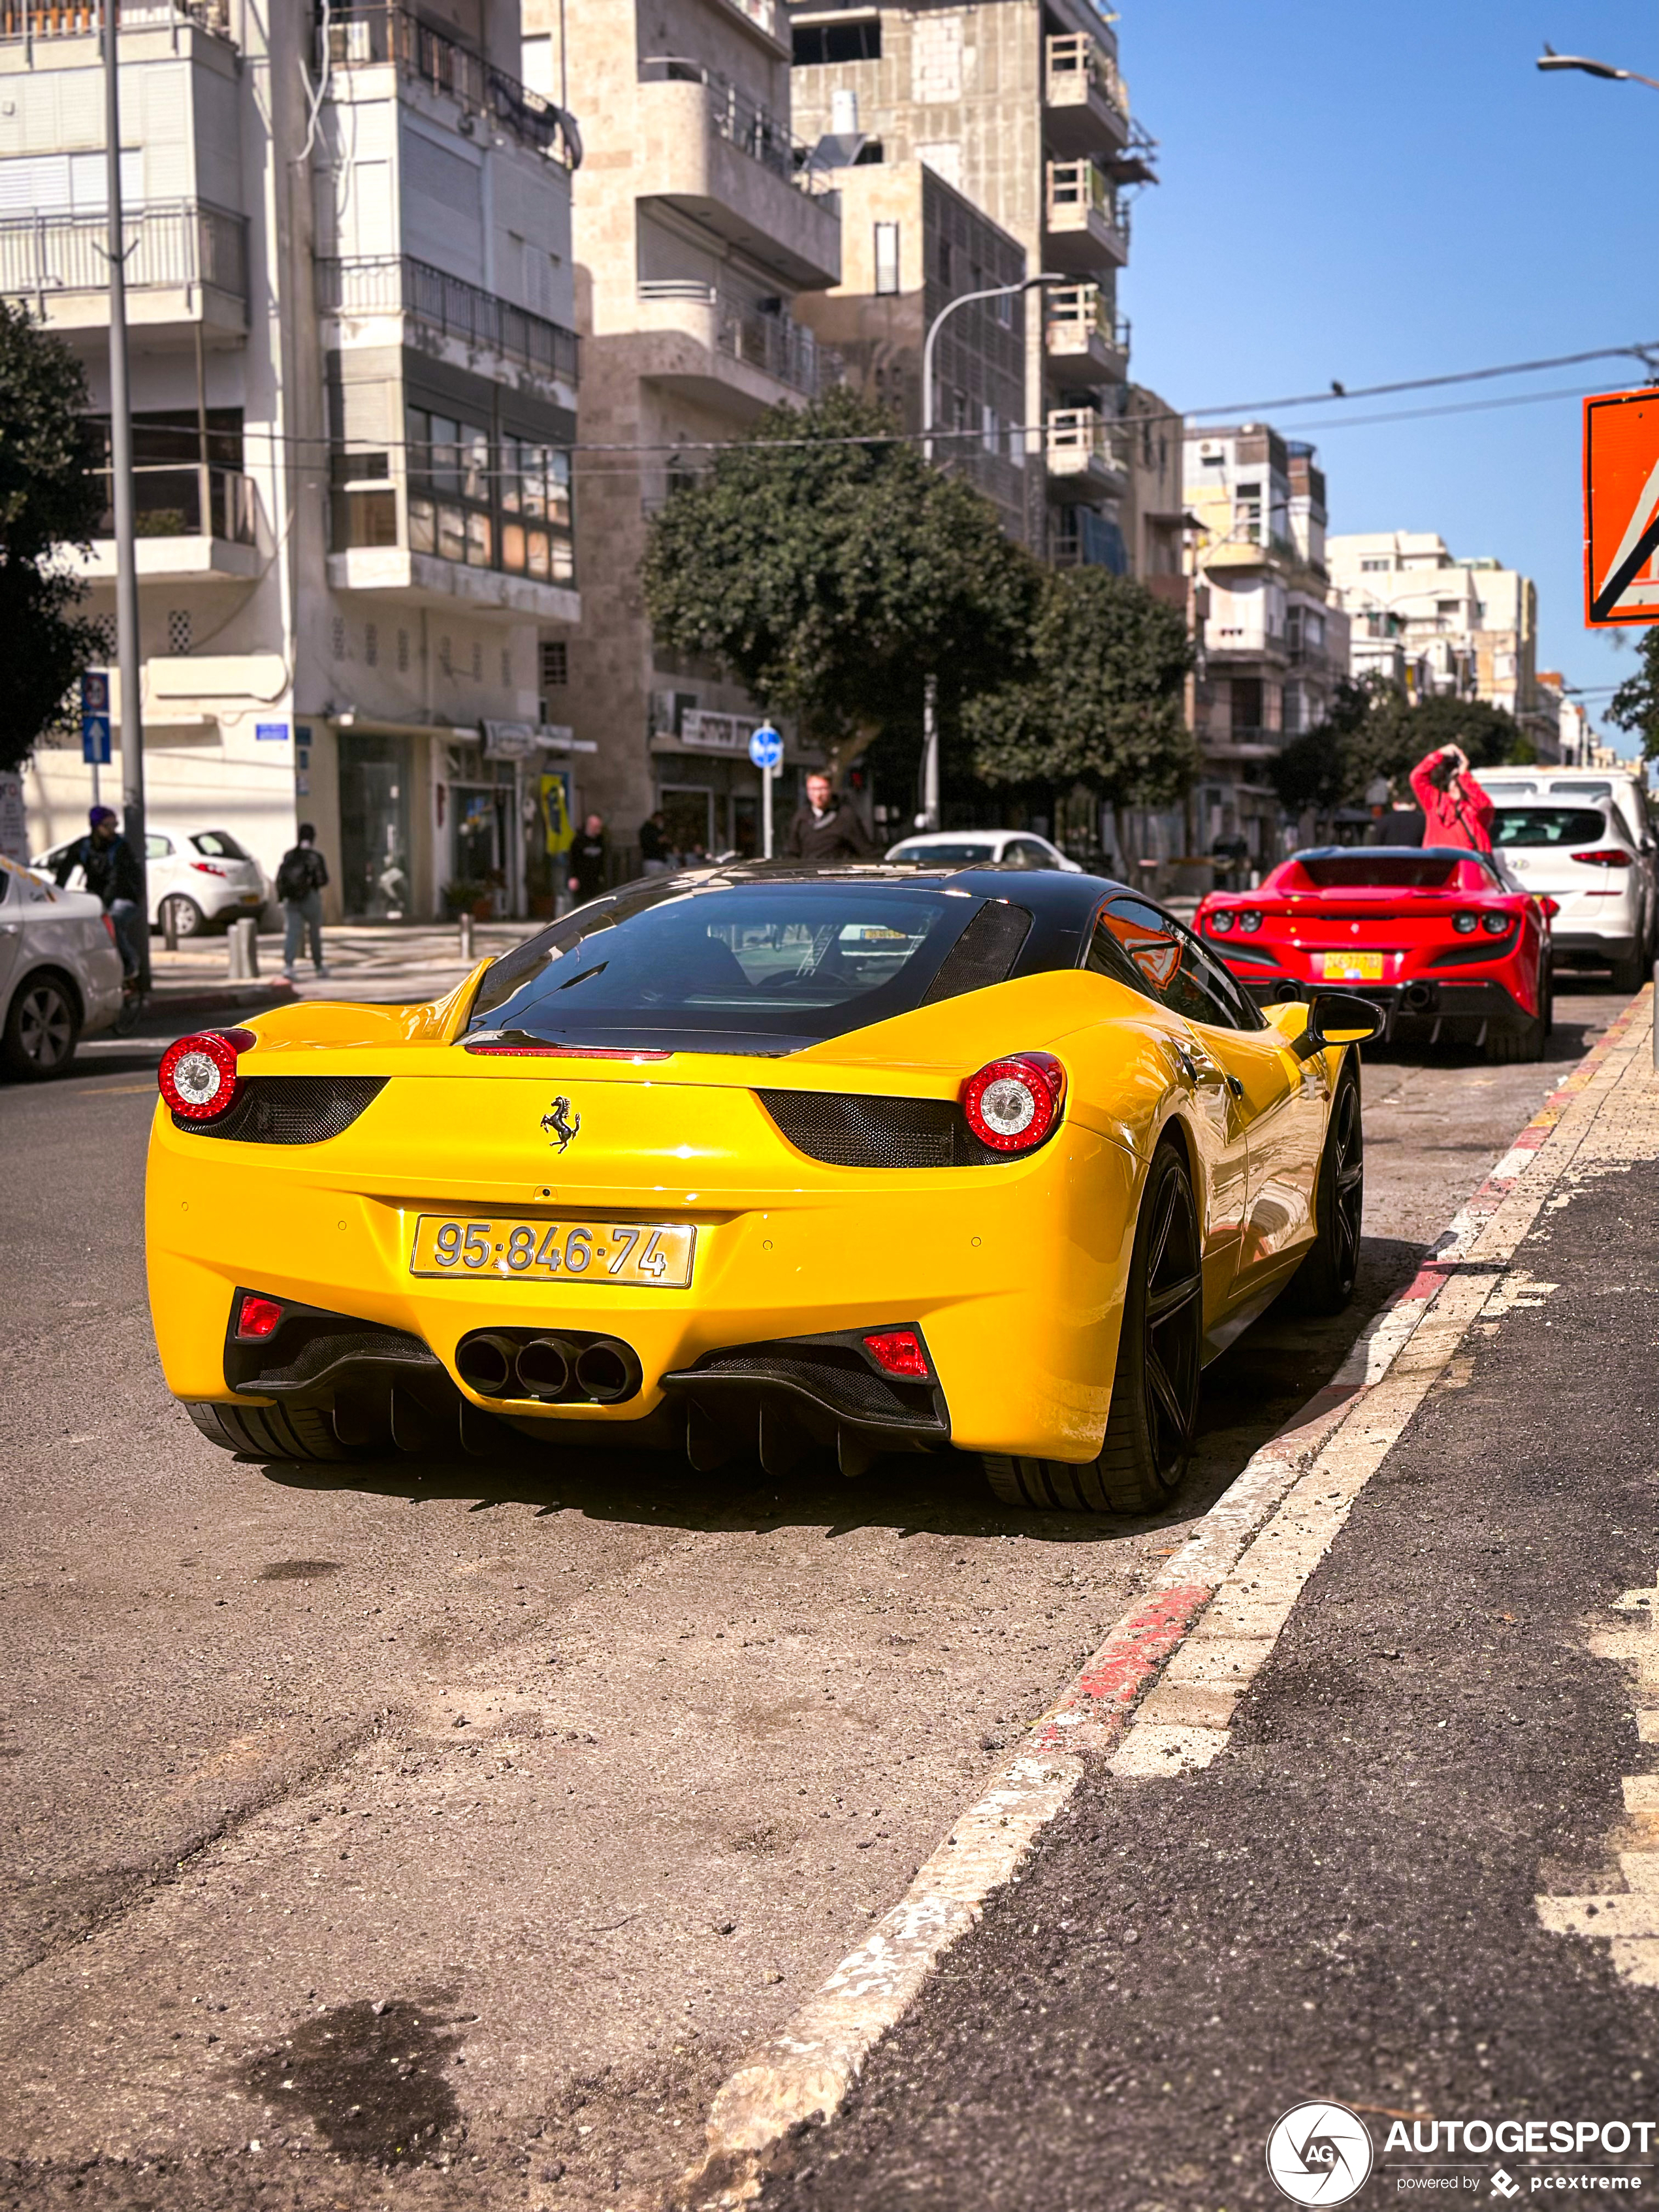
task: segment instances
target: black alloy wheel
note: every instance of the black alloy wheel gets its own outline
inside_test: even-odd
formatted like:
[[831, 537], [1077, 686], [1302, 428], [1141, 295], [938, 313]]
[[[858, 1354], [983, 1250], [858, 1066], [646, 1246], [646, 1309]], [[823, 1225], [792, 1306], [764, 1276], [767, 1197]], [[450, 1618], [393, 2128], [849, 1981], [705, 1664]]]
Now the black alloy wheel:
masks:
[[986, 1455], [984, 1463], [991, 1489], [1005, 1503], [1068, 1510], [1142, 1514], [1161, 1510], [1185, 1474], [1195, 1434], [1202, 1353], [1202, 1250], [1196, 1208], [1184, 1158], [1174, 1145], [1165, 1144], [1155, 1155], [1143, 1196], [1127, 1290], [1105, 1436], [1099, 1456], [1085, 1464]]
[[27, 979], [15, 995], [7, 1015], [0, 1053], [9, 1073], [26, 1080], [46, 1080], [65, 1070], [73, 1060], [80, 1029], [80, 1014], [69, 985], [53, 975], [37, 975]]
[[1286, 1297], [1293, 1310], [1331, 1315], [1344, 1310], [1352, 1297], [1358, 1274], [1364, 1210], [1364, 1139], [1359, 1086], [1351, 1072], [1341, 1076], [1332, 1107], [1315, 1197], [1316, 1241], [1292, 1279]]

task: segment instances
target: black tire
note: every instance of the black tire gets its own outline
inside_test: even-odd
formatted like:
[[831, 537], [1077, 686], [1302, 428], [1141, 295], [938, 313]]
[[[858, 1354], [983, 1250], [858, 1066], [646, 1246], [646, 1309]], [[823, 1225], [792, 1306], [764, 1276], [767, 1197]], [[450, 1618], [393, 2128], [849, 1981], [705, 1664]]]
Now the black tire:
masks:
[[1611, 964], [1611, 987], [1614, 992], [1631, 996], [1640, 989], [1646, 978], [1644, 964], [1638, 951], [1629, 958], [1613, 961]]
[[1190, 1457], [1197, 1411], [1202, 1346], [1201, 1249], [1196, 1210], [1185, 1162], [1175, 1146], [1165, 1145], [1154, 1156], [1139, 1209], [1106, 1429], [1100, 1455], [1089, 1464], [988, 1455], [983, 1463], [991, 1490], [1004, 1503], [1059, 1510], [1142, 1514], [1159, 1511], [1179, 1486]]
[[1497, 1030], [1489, 1027], [1483, 1051], [1487, 1064], [1498, 1065], [1539, 1061], [1543, 1058], [1547, 1031], [1545, 1019], [1541, 1014]]
[[1554, 980], [1553, 962], [1544, 964], [1540, 980], [1540, 1014], [1545, 1038], [1553, 1036], [1554, 1028]]
[[158, 908], [158, 925], [165, 936], [167, 908], [173, 912], [175, 936], [180, 939], [205, 935], [209, 925], [201, 908], [187, 896], [174, 894], [164, 898]]
[[0, 1038], [0, 1060], [13, 1077], [24, 1081], [48, 1080], [64, 1073], [73, 1061], [82, 1022], [78, 997], [65, 977], [50, 970], [34, 972], [27, 976], [13, 995]]
[[212, 1443], [239, 1455], [265, 1462], [337, 1462], [351, 1461], [367, 1455], [342, 1443], [335, 1433], [330, 1413], [315, 1407], [235, 1406], [185, 1401], [185, 1409], [196, 1426]]
[[1315, 1193], [1316, 1242], [1285, 1290], [1284, 1303], [1293, 1311], [1332, 1316], [1345, 1310], [1352, 1300], [1357, 1279], [1364, 1206], [1364, 1133], [1359, 1086], [1351, 1070], [1340, 1075], [1333, 1103]]

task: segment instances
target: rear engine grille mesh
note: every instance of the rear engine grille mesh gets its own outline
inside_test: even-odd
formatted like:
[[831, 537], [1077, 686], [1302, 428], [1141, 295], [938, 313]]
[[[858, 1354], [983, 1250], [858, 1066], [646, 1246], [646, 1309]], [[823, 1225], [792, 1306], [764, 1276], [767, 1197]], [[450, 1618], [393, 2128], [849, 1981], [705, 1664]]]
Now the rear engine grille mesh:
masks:
[[1011, 1158], [981, 1144], [973, 1134], [958, 1104], [951, 1101], [763, 1090], [757, 1094], [781, 1134], [801, 1152], [826, 1164], [877, 1169], [913, 1169], [999, 1164]]
[[336, 1137], [349, 1127], [377, 1097], [389, 1079], [369, 1076], [254, 1076], [246, 1079], [240, 1095], [222, 1119], [204, 1123], [173, 1115], [174, 1126], [186, 1134], [256, 1143], [309, 1145]]

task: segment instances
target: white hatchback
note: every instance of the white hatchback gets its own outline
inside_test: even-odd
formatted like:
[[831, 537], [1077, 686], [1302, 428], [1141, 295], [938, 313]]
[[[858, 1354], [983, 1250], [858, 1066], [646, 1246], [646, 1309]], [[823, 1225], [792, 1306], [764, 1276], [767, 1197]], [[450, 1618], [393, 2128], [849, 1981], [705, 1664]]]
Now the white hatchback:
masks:
[[60, 1073], [70, 1064], [80, 1036], [110, 1027], [122, 1005], [122, 963], [100, 900], [87, 892], [57, 889], [47, 880], [0, 856], [0, 1065], [14, 1078], [39, 1080]]
[[[146, 850], [149, 918], [152, 928], [166, 929], [170, 915], [177, 937], [189, 938], [247, 915], [258, 919], [274, 896], [273, 888], [260, 866], [229, 831], [211, 828], [184, 830], [163, 823], [146, 822]], [[34, 868], [52, 874], [68, 847], [64, 844], [31, 863]]]
[[1625, 824], [1609, 799], [1539, 798], [1514, 802], [1499, 801], [1493, 793], [1492, 852], [1525, 890], [1555, 901], [1558, 910], [1551, 930], [1553, 966], [1609, 967], [1615, 991], [1634, 993], [1644, 981], [1645, 949], [1644, 869]]
[[1030, 831], [971, 830], [923, 833], [907, 837], [892, 846], [884, 857], [890, 861], [908, 861], [927, 866], [967, 867], [996, 864], [1030, 869], [1048, 869], [1084, 873], [1079, 864], [1066, 856], [1047, 840]]
[[1496, 805], [1607, 801], [1617, 817], [1620, 844], [1632, 854], [1632, 866], [1640, 877], [1642, 961], [1644, 967], [1659, 950], [1659, 854], [1650, 818], [1644, 772], [1638, 764], [1597, 769], [1534, 767], [1492, 768], [1478, 771], [1475, 779]]

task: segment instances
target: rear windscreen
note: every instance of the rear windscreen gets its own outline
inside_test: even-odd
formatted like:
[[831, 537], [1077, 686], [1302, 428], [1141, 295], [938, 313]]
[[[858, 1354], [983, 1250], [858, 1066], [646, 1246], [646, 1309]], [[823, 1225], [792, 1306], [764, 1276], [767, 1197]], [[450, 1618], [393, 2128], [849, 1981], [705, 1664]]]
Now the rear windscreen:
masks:
[[1511, 847], [1577, 848], [1606, 842], [1609, 833], [1607, 820], [1598, 809], [1535, 804], [1498, 808], [1490, 830], [1493, 848]]
[[1452, 887], [1456, 881], [1462, 857], [1449, 858], [1440, 854], [1409, 854], [1368, 855], [1362, 848], [1351, 853], [1326, 857], [1301, 859], [1297, 864], [1310, 881], [1320, 889], [1357, 887], [1434, 889]]
[[484, 977], [469, 1028], [514, 1030], [562, 1042], [731, 1052], [788, 1050], [848, 1032], [1008, 975], [1030, 925], [1025, 910], [956, 893], [892, 885], [783, 882], [701, 890], [640, 890], [586, 908], [497, 961]]

